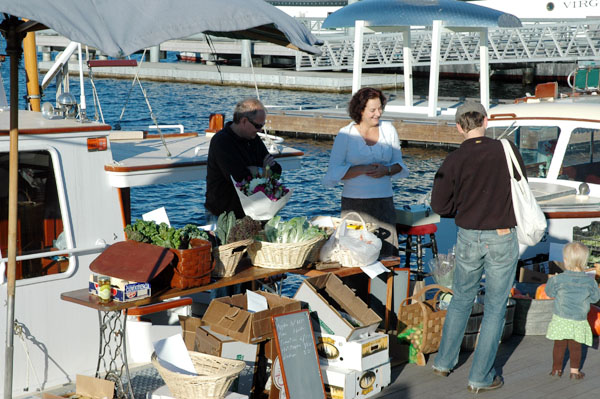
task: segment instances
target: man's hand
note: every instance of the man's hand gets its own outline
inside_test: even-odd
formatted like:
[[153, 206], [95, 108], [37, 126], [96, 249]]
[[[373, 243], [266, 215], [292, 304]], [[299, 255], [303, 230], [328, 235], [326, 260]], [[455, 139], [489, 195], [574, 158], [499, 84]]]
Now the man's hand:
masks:
[[264, 159], [263, 162], [263, 168], [265, 168], [268, 166], [270, 167], [274, 165], [276, 162], [274, 158], [271, 154], [267, 154]]

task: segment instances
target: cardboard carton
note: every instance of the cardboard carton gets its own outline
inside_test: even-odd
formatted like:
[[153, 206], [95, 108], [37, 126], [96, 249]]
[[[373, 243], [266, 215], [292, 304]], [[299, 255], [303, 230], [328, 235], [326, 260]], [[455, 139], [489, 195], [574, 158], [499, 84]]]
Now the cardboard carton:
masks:
[[[146, 399], [175, 399], [166, 385], [163, 385], [157, 389], [152, 392], [148, 392], [146, 395]], [[223, 399], [248, 399], [247, 395], [231, 392], [227, 392]]]
[[355, 340], [374, 332], [381, 321], [380, 317], [359, 298], [334, 274], [330, 273], [324, 275], [310, 278], [303, 281], [294, 298], [307, 303], [311, 312], [311, 316], [317, 318], [317, 322], [313, 324], [313, 328], [320, 333], [341, 336], [348, 341]]
[[196, 317], [188, 316], [181, 316], [180, 314], [179, 319], [182, 330], [182, 334], [183, 338], [186, 348], [190, 351], [195, 351], [195, 340], [197, 328], [206, 324], [201, 319]]
[[242, 371], [239, 376], [230, 388], [231, 391], [250, 396], [252, 392], [255, 371], [255, 367], [257, 362], [258, 344], [247, 344], [215, 332], [208, 326], [201, 326], [196, 329], [195, 340], [195, 351], [213, 355], [228, 359], [242, 360], [246, 363], [246, 367]]
[[321, 369], [327, 397], [333, 399], [364, 399], [374, 396], [390, 383], [391, 379], [391, 368], [389, 362], [368, 370], [362, 371], [352, 370], [328, 366], [321, 366]]
[[[150, 283], [144, 282], [133, 282], [117, 278], [111, 277], [111, 298], [116, 301], [125, 302], [133, 301], [145, 298], [151, 296], [151, 287]], [[91, 274], [88, 288], [90, 293], [94, 295], [98, 295], [98, 275]]]
[[549, 276], [559, 273], [563, 272], [562, 266], [559, 262], [551, 261], [544, 262], [525, 265], [520, 268], [518, 282], [525, 283], [537, 283], [542, 284], [547, 282]]
[[396, 209], [396, 223], [408, 226], [416, 226], [439, 223], [440, 221], [440, 216], [432, 211], [431, 207], [422, 204], [405, 205], [402, 209]]
[[348, 341], [343, 337], [320, 333], [315, 334], [316, 344], [320, 363], [324, 365], [361, 371], [373, 368], [382, 364], [389, 362], [389, 354], [388, 335], [383, 333], [376, 332], [366, 337], [356, 340]]
[[211, 327], [212, 331], [223, 334], [242, 342], [249, 343], [257, 343], [269, 339], [273, 337], [271, 322], [271, 316], [300, 310], [301, 306], [297, 300], [292, 299], [265, 292], [259, 291], [257, 293], [267, 298], [268, 309], [263, 311], [252, 313], [247, 310], [247, 298], [246, 294], [240, 294], [229, 297], [216, 298], [211, 301], [202, 321]]
[[101, 399], [112, 399], [114, 395], [115, 383], [112, 381], [81, 375], [76, 375], [76, 394], [82, 398]]

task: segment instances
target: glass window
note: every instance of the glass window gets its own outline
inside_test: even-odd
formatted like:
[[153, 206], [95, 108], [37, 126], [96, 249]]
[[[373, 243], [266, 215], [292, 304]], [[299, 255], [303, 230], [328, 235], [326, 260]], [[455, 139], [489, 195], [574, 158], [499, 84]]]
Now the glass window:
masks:
[[555, 126], [506, 126], [502, 127], [489, 127], [486, 132], [486, 136], [494, 138], [504, 137], [515, 143], [520, 152], [526, 167], [526, 171], [527, 177], [546, 177], [554, 152], [560, 131], [559, 127]]
[[577, 181], [596, 183], [600, 183], [600, 131], [595, 129], [579, 128], [574, 129], [567, 147], [559, 179]]
[[[54, 170], [50, 152], [41, 150], [39, 151], [24, 151], [19, 153], [17, 252], [17, 256], [57, 250], [57, 240], [63, 231], [63, 222], [60, 209]], [[66, 272], [69, 265], [68, 258], [61, 256], [55, 256], [21, 261], [17, 262], [16, 279], [24, 279]], [[8, 217], [9, 153], [0, 153], [0, 250], [3, 258], [7, 256], [8, 238]]]

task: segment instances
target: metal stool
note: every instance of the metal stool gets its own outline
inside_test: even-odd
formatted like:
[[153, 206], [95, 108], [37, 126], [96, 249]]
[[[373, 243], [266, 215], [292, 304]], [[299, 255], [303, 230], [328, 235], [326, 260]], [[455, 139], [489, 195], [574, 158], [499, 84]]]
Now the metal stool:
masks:
[[[411, 254], [415, 253], [417, 257], [416, 261], [417, 265], [417, 269], [413, 272], [417, 281], [421, 281], [429, 275], [423, 271], [423, 248], [431, 248], [434, 259], [438, 254], [437, 245], [435, 235], [437, 228], [436, 224], [429, 224], [417, 226], [409, 226], [400, 224], [396, 224], [396, 228], [399, 235], [405, 235], [406, 239], [399, 241], [399, 251], [405, 251], [406, 267], [410, 269]], [[423, 243], [423, 236], [429, 235], [430, 241], [427, 243]], [[416, 238], [416, 243], [413, 242], [413, 238]], [[401, 246], [406, 243], [405, 247]]]

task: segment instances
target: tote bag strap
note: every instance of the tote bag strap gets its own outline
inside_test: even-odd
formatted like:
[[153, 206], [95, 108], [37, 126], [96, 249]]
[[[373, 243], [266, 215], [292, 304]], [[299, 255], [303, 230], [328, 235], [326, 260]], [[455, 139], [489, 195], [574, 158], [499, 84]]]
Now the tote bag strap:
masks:
[[507, 139], [501, 139], [505, 154], [510, 176], [512, 178], [514, 178], [513, 165], [517, 170], [521, 179], [524, 175], [521, 168], [519, 163]]

